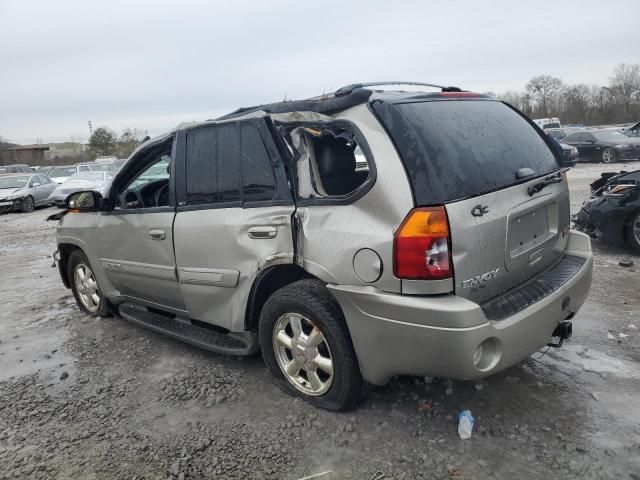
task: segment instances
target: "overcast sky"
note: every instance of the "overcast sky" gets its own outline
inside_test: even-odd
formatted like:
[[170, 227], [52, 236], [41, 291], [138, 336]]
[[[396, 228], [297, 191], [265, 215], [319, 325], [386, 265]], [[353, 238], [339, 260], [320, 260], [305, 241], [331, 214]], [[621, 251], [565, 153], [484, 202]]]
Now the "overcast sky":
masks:
[[359, 81], [388, 80], [415, 80], [457, 85], [469, 90], [502, 92], [508, 89], [522, 89], [531, 76], [544, 73], [557, 76], [570, 83], [606, 83], [616, 63], [640, 63], [640, 0], [590, 1], [392, 1], [232, 1], [0, 0], [0, 136], [17, 143], [64, 141], [73, 136], [88, 137], [87, 121], [119, 131], [126, 127], [141, 128], [153, 135], [184, 121], [207, 119], [242, 106], [273, 101], [308, 97]]

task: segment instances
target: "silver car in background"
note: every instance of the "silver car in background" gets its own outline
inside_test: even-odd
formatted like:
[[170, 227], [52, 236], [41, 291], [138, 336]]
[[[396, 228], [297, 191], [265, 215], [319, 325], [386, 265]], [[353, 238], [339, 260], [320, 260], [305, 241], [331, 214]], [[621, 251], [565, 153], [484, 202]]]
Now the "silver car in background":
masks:
[[101, 195], [105, 195], [107, 189], [114, 177], [114, 173], [110, 171], [86, 171], [73, 174], [62, 184], [58, 185], [52, 192], [48, 199], [49, 203], [54, 204], [59, 207], [64, 207], [66, 199], [70, 194], [80, 191], [91, 190], [99, 192]]
[[21, 211], [25, 213], [32, 212], [36, 207], [50, 204], [48, 197], [55, 188], [57, 184], [53, 182], [47, 177], [43, 175], [35, 173], [31, 174], [21, 174], [12, 174], [0, 175], [0, 213], [4, 213], [12, 211]]

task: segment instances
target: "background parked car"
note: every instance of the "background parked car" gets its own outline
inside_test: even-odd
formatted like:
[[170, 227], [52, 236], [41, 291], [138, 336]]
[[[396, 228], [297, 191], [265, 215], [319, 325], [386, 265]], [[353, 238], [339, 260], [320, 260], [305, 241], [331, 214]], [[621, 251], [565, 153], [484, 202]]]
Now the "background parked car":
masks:
[[27, 213], [33, 211], [35, 207], [50, 204], [48, 198], [51, 192], [55, 189], [56, 184], [47, 177], [33, 172], [30, 174], [10, 174], [0, 175], [0, 213], [12, 211], [21, 211]]
[[36, 169], [37, 173], [44, 175], [48, 175], [49, 172], [54, 168], [56, 168], [53, 166], [41, 166]]
[[52, 168], [46, 175], [58, 184], [64, 183], [72, 174], [77, 173], [77, 167], [72, 165], [70, 166], [57, 166]]
[[24, 164], [12, 164], [14, 165], [0, 166], [0, 174], [15, 173], [33, 173], [32, 169], [28, 165]]
[[601, 161], [605, 163], [610, 163], [622, 160], [628, 160], [640, 158], [640, 139], [632, 138], [627, 136], [619, 131], [613, 130], [590, 130], [583, 132], [575, 133], [563, 139], [563, 143], [576, 147], [578, 151], [580, 161], [595, 162]]
[[57, 186], [48, 199], [49, 203], [52, 203], [61, 208], [65, 206], [66, 199], [69, 195], [78, 191], [89, 190], [94, 190], [99, 192], [104, 196], [114, 176], [113, 172], [107, 171], [86, 171], [73, 174], [69, 179], [62, 184]]

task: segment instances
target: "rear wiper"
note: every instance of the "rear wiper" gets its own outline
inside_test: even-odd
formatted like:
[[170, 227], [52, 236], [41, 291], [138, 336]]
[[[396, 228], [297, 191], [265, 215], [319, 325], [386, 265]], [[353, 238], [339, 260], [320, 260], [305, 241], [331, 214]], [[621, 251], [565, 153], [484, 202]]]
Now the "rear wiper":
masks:
[[562, 182], [564, 178], [564, 173], [569, 170], [567, 169], [562, 169], [555, 173], [546, 177], [540, 182], [528, 187], [527, 192], [530, 197], [539, 192], [543, 189], [548, 185]]

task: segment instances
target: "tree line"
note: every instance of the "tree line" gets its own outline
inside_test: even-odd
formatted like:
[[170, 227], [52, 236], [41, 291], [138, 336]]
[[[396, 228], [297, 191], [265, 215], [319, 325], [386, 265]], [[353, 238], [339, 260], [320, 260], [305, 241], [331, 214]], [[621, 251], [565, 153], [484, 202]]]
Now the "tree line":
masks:
[[640, 64], [619, 63], [610, 76], [608, 85], [566, 84], [559, 78], [548, 75], [539, 75], [532, 78], [526, 85], [524, 91], [507, 91], [497, 97], [516, 107], [532, 118], [559, 117], [563, 123], [578, 123], [590, 125], [628, 123], [640, 121]]
[[137, 129], [125, 128], [119, 137], [117, 133], [105, 126], [103, 126], [94, 130], [89, 140], [89, 150], [93, 158], [100, 156], [114, 156], [118, 158], [127, 158], [143, 140], [145, 136], [144, 131]]

